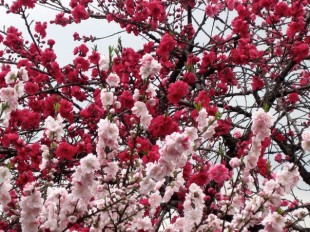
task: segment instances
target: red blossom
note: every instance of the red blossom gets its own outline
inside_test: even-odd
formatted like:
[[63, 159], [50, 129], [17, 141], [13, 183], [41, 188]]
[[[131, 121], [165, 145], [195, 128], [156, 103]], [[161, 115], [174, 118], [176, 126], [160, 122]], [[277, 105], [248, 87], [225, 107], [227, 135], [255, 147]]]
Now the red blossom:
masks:
[[261, 90], [264, 86], [265, 84], [263, 80], [259, 77], [258, 76], [254, 76], [252, 82], [252, 90], [255, 91]]
[[291, 104], [295, 104], [299, 101], [299, 97], [298, 93], [290, 93], [288, 96], [288, 100]]
[[86, 11], [84, 6], [82, 5], [77, 5], [73, 8], [72, 13], [72, 15], [75, 23], [79, 23], [82, 21], [80, 20], [85, 20], [89, 18], [89, 15], [87, 11]]
[[161, 137], [159, 138], [164, 138], [168, 135], [173, 133], [179, 131], [178, 125], [177, 123], [173, 121], [171, 117], [161, 115], [153, 119], [149, 128], [150, 134], [156, 138]]
[[164, 61], [168, 60], [169, 54], [174, 48], [176, 46], [176, 42], [171, 35], [167, 34], [165, 34], [162, 38], [160, 43], [156, 51], [157, 55], [162, 57], [163, 61]]
[[300, 42], [296, 42], [296, 45], [292, 48], [292, 52], [294, 55], [295, 56], [294, 59], [296, 62], [300, 62], [301, 61], [309, 55], [309, 45], [305, 43]]
[[46, 32], [47, 24], [46, 22], [40, 23], [42, 22], [36, 22], [35, 29], [36, 32], [40, 34], [42, 38], [45, 38], [46, 36]]
[[180, 100], [187, 95], [189, 90], [188, 89], [188, 84], [182, 81], [177, 81], [177, 82], [170, 84], [168, 90], [168, 98], [169, 102], [174, 104], [179, 103]]
[[70, 144], [66, 142], [63, 142], [59, 144], [55, 152], [56, 156], [61, 159], [70, 160], [72, 160], [77, 151], [78, 148], [77, 147]]

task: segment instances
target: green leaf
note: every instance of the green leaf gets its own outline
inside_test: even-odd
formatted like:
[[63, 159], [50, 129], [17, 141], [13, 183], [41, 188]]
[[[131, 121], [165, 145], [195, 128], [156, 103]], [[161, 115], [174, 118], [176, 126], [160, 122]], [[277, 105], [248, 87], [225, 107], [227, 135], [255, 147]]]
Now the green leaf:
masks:
[[123, 49], [121, 37], [118, 37], [118, 45], [117, 46], [118, 52], [122, 52], [122, 47]]
[[55, 112], [58, 112], [60, 107], [60, 103], [58, 102], [54, 104], [54, 108]]
[[10, 162], [9, 161], [6, 165], [9, 170], [13, 169], [12, 168], [12, 163]]
[[193, 103], [193, 104], [195, 108], [198, 112], [202, 109], [202, 106], [200, 102], [196, 103]]
[[265, 112], [268, 112], [270, 108], [271, 107], [267, 104], [269, 103], [264, 103], [263, 108]]
[[277, 208], [276, 212], [281, 215], [285, 214], [284, 213], [284, 212], [281, 208]]
[[219, 120], [221, 118], [222, 114], [219, 112], [217, 112], [215, 116], [216, 120]]

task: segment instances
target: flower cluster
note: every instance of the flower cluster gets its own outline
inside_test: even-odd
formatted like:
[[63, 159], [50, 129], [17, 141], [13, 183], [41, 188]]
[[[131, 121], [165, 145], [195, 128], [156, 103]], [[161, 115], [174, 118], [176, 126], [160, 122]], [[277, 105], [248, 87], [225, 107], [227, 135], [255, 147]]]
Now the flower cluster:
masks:
[[51, 140], [55, 139], [56, 141], [60, 141], [62, 137], [64, 132], [63, 127], [64, 129], [63, 118], [59, 115], [58, 114], [56, 118], [49, 116], [45, 119], [44, 125], [46, 129], [45, 134], [46, 132], [47, 137], [51, 139]]
[[149, 113], [147, 107], [145, 103], [140, 101], [136, 101], [133, 106], [132, 111], [134, 114], [140, 118], [140, 122], [144, 129], [147, 130], [151, 122], [152, 118], [152, 117]]
[[140, 60], [141, 67], [140, 68], [140, 74], [143, 80], [147, 78], [155, 76], [159, 74], [161, 67], [161, 65], [149, 54], [145, 54]]

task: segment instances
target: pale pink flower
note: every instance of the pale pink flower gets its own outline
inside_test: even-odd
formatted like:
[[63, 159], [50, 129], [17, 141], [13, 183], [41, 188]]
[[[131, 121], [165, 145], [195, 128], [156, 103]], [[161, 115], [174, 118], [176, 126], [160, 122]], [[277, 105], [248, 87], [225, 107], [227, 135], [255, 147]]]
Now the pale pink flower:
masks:
[[279, 183], [275, 180], [271, 179], [267, 181], [264, 185], [264, 193], [266, 193], [268, 195], [272, 194], [280, 187]]
[[240, 163], [240, 159], [239, 159], [236, 157], [232, 158], [229, 162], [229, 164], [232, 168], [236, 168], [239, 167]]
[[145, 78], [151, 77], [155, 75], [158, 75], [160, 71], [161, 67], [160, 63], [153, 58], [152, 55], [148, 54], [145, 54], [140, 60], [141, 67], [140, 68], [140, 74], [142, 78], [143, 79], [147, 79]]
[[161, 158], [159, 161], [159, 164], [161, 168], [161, 173], [156, 174], [159, 175], [160, 175], [164, 177], [164, 176], [168, 176], [175, 170], [176, 166], [175, 162], [171, 162]]
[[99, 140], [97, 144], [97, 148], [99, 149], [99, 147], [103, 148], [106, 146], [108, 146], [113, 149], [117, 149], [118, 147], [118, 142], [119, 130], [116, 124], [115, 123], [111, 123], [108, 119], [101, 119], [97, 125], [98, 127], [98, 132]]
[[160, 205], [162, 198], [159, 192], [160, 191], [156, 191], [156, 192], [150, 195], [149, 200], [150, 206], [154, 209], [156, 209], [159, 205], [160, 207]]
[[138, 191], [142, 194], [147, 195], [152, 191], [153, 191], [156, 184], [156, 183], [153, 179], [148, 176], [144, 178], [140, 183], [140, 191]]
[[18, 71], [16, 70], [12, 70], [8, 72], [7, 75], [3, 78], [5, 79], [5, 83], [9, 85], [9, 84], [14, 83], [17, 79]]
[[259, 157], [252, 153], [248, 154], [247, 156], [245, 156], [243, 161], [244, 161], [246, 169], [251, 170], [249, 169], [254, 169], [256, 167], [258, 160]]
[[184, 207], [184, 217], [187, 223], [188, 228], [188, 231], [191, 231], [195, 224], [199, 224], [202, 218], [204, 206], [204, 199], [205, 195], [199, 186], [194, 183], [192, 183], [189, 188], [189, 193], [186, 195], [185, 200], [183, 205]]
[[285, 225], [285, 218], [276, 212], [271, 213], [262, 221], [262, 223], [265, 227], [263, 231], [262, 229], [262, 232], [276, 232], [283, 231], [283, 229]]
[[132, 107], [132, 111], [136, 116], [140, 117], [144, 116], [148, 114], [148, 111], [145, 103], [140, 101], [136, 101], [133, 108]]
[[14, 87], [14, 91], [15, 91], [14, 93], [16, 98], [18, 98], [24, 95], [24, 86], [23, 82], [18, 82]]
[[141, 218], [137, 220], [135, 224], [136, 224], [136, 228], [139, 230], [149, 231], [150, 230], [154, 227], [152, 227], [151, 219], [147, 216], [142, 218]]
[[160, 181], [162, 181], [165, 176], [170, 176], [173, 171], [174, 171], [176, 166], [175, 163], [168, 161], [162, 158], [161, 157], [157, 163], [151, 163], [151, 162], [146, 165], [146, 175], [157, 181], [158, 184], [161, 185]]
[[279, 192], [281, 195], [288, 194], [297, 184], [300, 178], [300, 174], [298, 170], [298, 167], [296, 167], [295, 168], [293, 163], [286, 163], [284, 166], [283, 170], [279, 171], [276, 175], [276, 179], [280, 185]]
[[118, 164], [117, 162], [110, 162], [106, 165], [108, 166], [103, 169], [109, 179], [113, 179], [115, 178], [117, 173], [119, 169]]
[[12, 176], [12, 175], [9, 170], [8, 168], [1, 166], [0, 169], [0, 185], [5, 182], [9, 182]]
[[183, 217], [179, 217], [173, 225], [174, 225], [173, 231], [190, 231], [192, 225], [189, 225], [188, 221], [184, 218]]
[[303, 139], [301, 144], [302, 148], [305, 152], [308, 151], [306, 152], [310, 152], [310, 130], [305, 130], [302, 134], [302, 139]]
[[208, 116], [206, 111], [204, 108], [199, 111], [199, 114], [196, 120], [198, 123], [198, 130], [204, 132], [201, 136], [202, 138], [206, 139], [210, 139], [215, 133], [215, 129], [218, 125], [217, 121], [216, 121], [214, 116]]
[[[50, 231], [63, 230], [66, 226], [68, 222], [68, 215], [73, 211], [75, 206], [71, 202], [71, 196], [69, 196], [68, 192], [65, 188], [57, 187], [48, 187], [45, 201], [41, 211], [38, 219], [41, 225], [39, 229], [49, 229]], [[57, 207], [59, 210], [55, 210]]]
[[152, 118], [152, 117], [149, 113], [147, 107], [145, 103], [140, 101], [136, 101], [132, 109], [132, 111], [136, 116], [140, 117], [140, 122], [144, 129], [147, 130], [151, 122]]
[[157, 94], [155, 90], [154, 85], [151, 83], [150, 82], [146, 91], [149, 95], [149, 97], [153, 98], [153, 97], [157, 96]]
[[0, 100], [7, 102], [10, 109], [13, 110], [16, 108], [18, 101], [17, 103], [17, 98], [15, 93], [15, 89], [11, 87], [7, 87], [5, 88], [1, 88], [0, 91]]
[[236, 129], [233, 133], [233, 137], [237, 139], [241, 138], [242, 136], [242, 131], [240, 129]]
[[198, 115], [196, 119], [196, 120], [198, 123], [198, 129], [201, 131], [206, 127], [209, 125], [208, 122], [207, 117], [208, 119], [208, 113], [207, 115], [206, 108], [205, 110], [204, 108], [200, 110]]
[[196, 128], [194, 127], [186, 127], [184, 131], [184, 135], [185, 133], [192, 142], [193, 142], [198, 139], [198, 132]]
[[120, 79], [118, 75], [114, 73], [110, 73], [106, 80], [106, 81], [109, 85], [111, 87], [117, 87], [119, 85]]
[[45, 119], [44, 126], [46, 129], [46, 134], [50, 139], [54, 138], [57, 140], [55, 141], [60, 141], [64, 132], [63, 129], [64, 128], [63, 119], [60, 115], [57, 115], [56, 119], [50, 116], [49, 116]]
[[150, 114], [146, 114], [148, 115], [145, 115], [140, 118], [140, 122], [142, 126], [145, 130], [147, 130], [151, 123], [152, 118], [153, 119], [151, 115]]
[[210, 168], [208, 172], [210, 179], [213, 180], [218, 183], [222, 183], [230, 178], [228, 170], [223, 164], [216, 164]]
[[39, 167], [41, 171], [42, 170], [46, 167], [46, 166], [49, 160], [49, 148], [45, 145], [41, 145], [42, 157], [42, 161]]
[[185, 165], [187, 157], [186, 154], [188, 150], [189, 152], [190, 146], [190, 142], [187, 135], [175, 132], [170, 135], [167, 135], [165, 139], [165, 143], [163, 147], [159, 150], [159, 152], [164, 160], [175, 163], [176, 164], [176, 168], [181, 167]]
[[107, 71], [109, 68], [109, 60], [104, 56], [102, 56], [102, 58], [99, 62], [99, 68], [102, 70]]
[[140, 96], [140, 91], [137, 89], [135, 89], [133, 94], [133, 98], [135, 101], [139, 101], [138, 100]]
[[[38, 231], [38, 228], [37, 219], [43, 206], [43, 198], [41, 197], [41, 193], [35, 189], [33, 189], [30, 194], [21, 197], [20, 205], [21, 211], [21, 217], [20, 219], [22, 231], [28, 232], [37, 231]], [[32, 183], [26, 185], [25, 188], [26, 190], [29, 186], [29, 185], [33, 185]], [[30, 186], [30, 188], [33, 188], [33, 186]]]
[[12, 176], [8, 168], [0, 166], [0, 205], [5, 212], [7, 209], [7, 204], [11, 201], [11, 197], [9, 191], [11, 190], [12, 186], [10, 182]]
[[100, 98], [104, 109], [106, 109], [110, 106], [113, 105], [114, 101], [114, 96], [112, 92], [108, 92], [104, 89], [102, 89], [100, 94]]
[[92, 154], [88, 154], [87, 156], [81, 159], [80, 164], [81, 168], [84, 173], [89, 173], [98, 170], [100, 168], [100, 164], [97, 158], [97, 157]]
[[19, 74], [21, 77], [23, 81], [28, 81], [29, 77], [28, 76], [28, 72], [25, 67], [21, 67], [19, 70]]
[[257, 140], [261, 141], [270, 136], [271, 134], [271, 133], [270, 129], [273, 124], [274, 120], [274, 117], [265, 112], [262, 108], [259, 108], [257, 112], [254, 112], [252, 117], [253, 123], [251, 128]]
[[183, 178], [183, 174], [180, 172], [177, 176], [176, 180], [172, 182], [169, 186], [167, 186], [163, 199], [164, 202], [168, 202], [171, 198], [174, 193], [179, 191], [179, 190], [181, 186], [184, 186], [184, 182], [185, 182]]

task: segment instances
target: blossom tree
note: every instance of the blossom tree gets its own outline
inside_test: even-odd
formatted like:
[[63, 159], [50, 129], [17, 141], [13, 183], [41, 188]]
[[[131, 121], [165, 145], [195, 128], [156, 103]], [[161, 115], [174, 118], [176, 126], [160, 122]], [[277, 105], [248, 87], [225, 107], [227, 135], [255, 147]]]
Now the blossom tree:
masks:
[[[22, 32], [18, 25], [11, 25], [3, 13], [1, 18], [6, 27], [0, 31], [0, 191], [0, 231], [48, 232], [69, 231], [194, 231], [260, 231], [264, 232], [293, 231], [309, 231], [305, 222], [309, 221], [310, 203], [295, 195], [295, 190], [309, 191], [310, 185], [309, 153], [310, 149], [310, 117], [309, 27], [310, 19], [309, 0], [283, 1], [279, 0], [84, 0], [2, 0], [0, 6], [8, 14], [24, 21], [26, 32]], [[54, 47], [58, 42], [46, 30], [52, 24], [66, 28], [90, 19], [108, 23], [113, 22], [130, 34], [144, 38], [144, 44], [140, 50], [123, 46], [120, 38], [106, 54], [95, 46], [99, 39], [92, 35], [83, 35], [83, 31], [76, 31], [71, 40], [80, 43], [73, 49], [74, 58], [61, 65], [58, 58], [67, 54], [56, 54]], [[45, 6], [54, 17], [52, 21], [32, 21], [33, 10]]]

